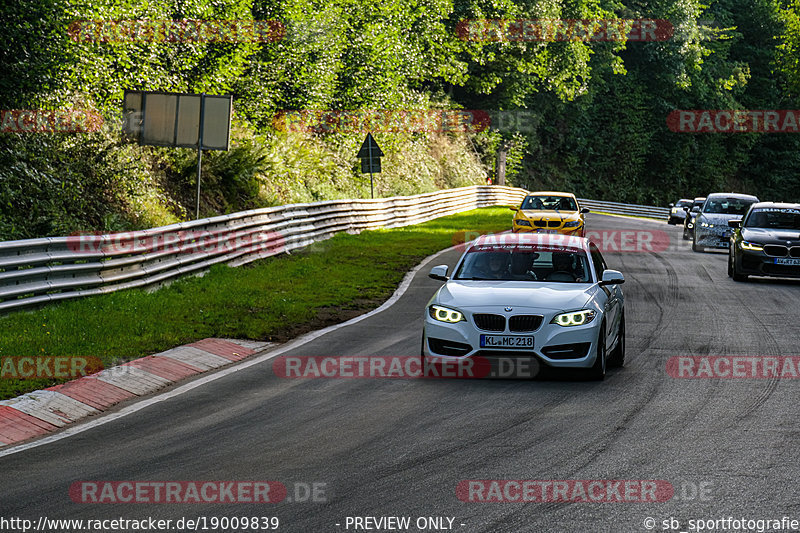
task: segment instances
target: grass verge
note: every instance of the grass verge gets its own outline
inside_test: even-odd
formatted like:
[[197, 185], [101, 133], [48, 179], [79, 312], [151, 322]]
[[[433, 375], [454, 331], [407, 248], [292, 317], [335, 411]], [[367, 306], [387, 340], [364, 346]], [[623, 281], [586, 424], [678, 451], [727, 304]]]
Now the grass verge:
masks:
[[[23, 311], [0, 317], [0, 360], [10, 356], [78, 356], [99, 358], [106, 368], [150, 354], [209, 337], [285, 341], [304, 332], [343, 321], [378, 306], [392, 294], [406, 272], [430, 254], [463, 241], [465, 231], [473, 234], [504, 231], [510, 227], [511, 213], [504, 207], [480, 209], [437, 219], [420, 225], [384, 230], [365, 231], [358, 235], [341, 234], [292, 254], [273, 257], [242, 267], [215, 266], [205, 276], [184, 278], [156, 291], [137, 289], [66, 302], [33, 311]], [[0, 379], [0, 400], [63, 382], [57, 379]]]

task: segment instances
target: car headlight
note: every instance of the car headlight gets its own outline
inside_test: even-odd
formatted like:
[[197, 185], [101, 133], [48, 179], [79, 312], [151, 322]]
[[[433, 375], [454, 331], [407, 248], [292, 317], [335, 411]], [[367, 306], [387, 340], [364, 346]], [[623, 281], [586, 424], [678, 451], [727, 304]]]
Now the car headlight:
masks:
[[596, 312], [592, 310], [587, 309], [585, 310], [564, 313], [557, 315], [552, 319], [551, 323], [566, 327], [583, 325], [592, 321], [596, 317]]
[[763, 245], [757, 243], [746, 241], [742, 241], [741, 246], [743, 250], [758, 251], [763, 251]]
[[514, 221], [516, 222], [515, 223], [520, 226], [526, 226], [531, 227], [531, 223], [527, 220], [523, 220], [519, 219]]
[[446, 307], [435, 305], [429, 307], [429, 313], [432, 318], [439, 321], [450, 323], [456, 323], [464, 319], [464, 315], [460, 312]]
[[575, 220], [573, 221], [569, 221], [565, 223], [563, 227], [566, 228], [578, 227], [581, 223], [581, 221], [579, 220]]
[[678, 208], [675, 208], [675, 207], [671, 209], [672, 214], [677, 214], [678, 212]]

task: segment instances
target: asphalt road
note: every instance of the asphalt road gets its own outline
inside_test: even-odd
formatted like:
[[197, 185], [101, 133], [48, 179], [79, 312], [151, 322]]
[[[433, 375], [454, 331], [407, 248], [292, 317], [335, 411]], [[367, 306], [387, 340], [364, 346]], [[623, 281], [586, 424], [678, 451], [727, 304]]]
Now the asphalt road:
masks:
[[[269, 360], [68, 438], [0, 458], [0, 518], [188, 518], [220, 516], [278, 516], [282, 532], [332, 532], [364, 530], [347, 527], [347, 517], [409, 516], [414, 532], [417, 517], [451, 517], [454, 531], [642, 532], [647, 518], [655, 518], [654, 530], [690, 531], [689, 520], [722, 518], [779, 519], [785, 516], [800, 520], [800, 500], [794, 495], [800, 481], [799, 379], [677, 379], [666, 373], [667, 360], [674, 355], [747, 356], [800, 355], [800, 282], [770, 280], [736, 283], [726, 277], [726, 253], [695, 254], [680, 236], [681, 228], [653, 222], [589, 215], [589, 229], [611, 228], [667, 231], [671, 246], [663, 252], [605, 252], [608, 265], [624, 272], [628, 334], [627, 365], [610, 371], [603, 383], [557, 378], [533, 381], [388, 379], [283, 379], [275, 376]], [[70, 501], [69, 486], [79, 480], [275, 480], [289, 487], [288, 500], [269, 504], [80, 504]], [[504, 503], [462, 502], [455, 496], [459, 481], [473, 479], [560, 480], [660, 480], [673, 486], [674, 496], [667, 502], [564, 503], [560, 502]], [[409, 289], [391, 309], [321, 337], [284, 355], [418, 355], [422, 309], [440, 283], [427, 278], [425, 268], [418, 272]], [[324, 484], [324, 502], [296, 502], [295, 483]], [[450, 251], [431, 264], [454, 263], [460, 253]]]

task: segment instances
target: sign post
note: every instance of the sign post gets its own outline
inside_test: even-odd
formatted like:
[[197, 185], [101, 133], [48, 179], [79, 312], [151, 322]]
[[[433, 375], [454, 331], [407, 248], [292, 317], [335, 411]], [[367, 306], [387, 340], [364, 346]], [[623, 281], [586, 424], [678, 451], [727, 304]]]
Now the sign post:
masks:
[[232, 96], [136, 91], [125, 91], [123, 110], [125, 118], [123, 132], [127, 138], [143, 145], [174, 147], [196, 148], [198, 152], [196, 218], [199, 217], [202, 150], [221, 150], [228, 151], [229, 147], [232, 104]]
[[384, 154], [370, 133], [368, 133], [366, 138], [359, 151], [357, 157], [361, 159], [361, 169], [362, 173], [370, 172], [371, 198], [374, 198], [374, 190], [373, 173], [381, 173], [381, 158]]

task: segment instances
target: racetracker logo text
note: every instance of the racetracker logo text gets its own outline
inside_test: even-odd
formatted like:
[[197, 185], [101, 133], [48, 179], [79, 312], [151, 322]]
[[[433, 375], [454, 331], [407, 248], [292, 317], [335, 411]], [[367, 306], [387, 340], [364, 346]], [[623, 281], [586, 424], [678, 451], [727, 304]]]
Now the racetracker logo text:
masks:
[[459, 500], [466, 502], [480, 502], [484, 503], [563, 502], [575, 503], [582, 502], [606, 503], [617, 502], [621, 503], [636, 502], [667, 502], [674, 496], [674, 489], [671, 483], [661, 480], [465, 480], [458, 483], [456, 493]]
[[800, 110], [675, 110], [668, 115], [666, 121], [668, 127], [672, 132], [694, 133], [800, 133]]
[[0, 110], [0, 132], [5, 133], [84, 133], [100, 131], [104, 123], [103, 118], [94, 111], [81, 109], [54, 110], [38, 109], [20, 110]]
[[800, 379], [800, 356], [673, 356], [668, 359], [666, 367], [667, 372], [671, 377], [681, 379], [725, 378], [732, 379]]
[[580, 41], [589, 42], [616, 41], [639, 42], [666, 41], [673, 37], [674, 27], [668, 20], [654, 19], [472, 19], [460, 21], [456, 28], [459, 38], [466, 41], [485, 42]]
[[104, 369], [101, 359], [94, 357], [72, 356], [9, 356], [0, 359], [0, 379], [24, 379], [57, 378], [63, 379], [80, 377], [93, 374]]
[[140, 19], [138, 20], [81, 20], [71, 23], [68, 29], [68, 33], [71, 39], [77, 42], [112, 43], [215, 43], [219, 42], [232, 43], [253, 43], [274, 42], [282, 39], [285, 34], [285, 27], [277, 20], [202, 20]]
[[72, 484], [69, 489], [70, 499], [76, 503], [90, 503], [97, 504], [116, 503], [157, 504], [168, 503], [204, 503], [211, 504], [234, 503], [278, 503], [286, 498], [287, 490], [284, 484], [276, 481], [79, 481]]

